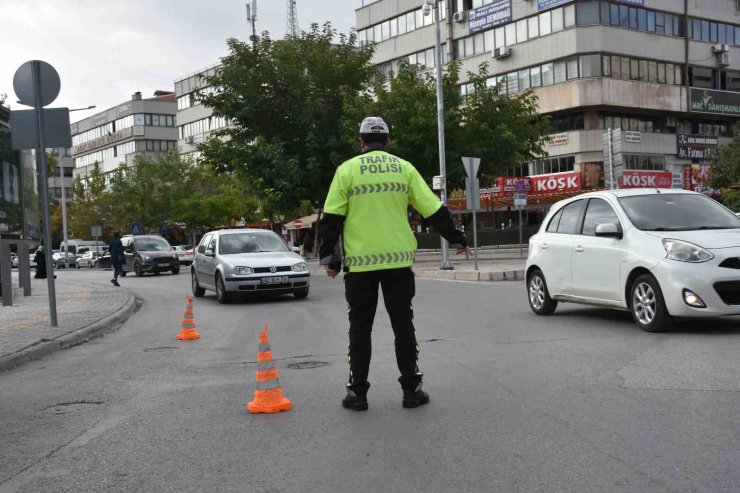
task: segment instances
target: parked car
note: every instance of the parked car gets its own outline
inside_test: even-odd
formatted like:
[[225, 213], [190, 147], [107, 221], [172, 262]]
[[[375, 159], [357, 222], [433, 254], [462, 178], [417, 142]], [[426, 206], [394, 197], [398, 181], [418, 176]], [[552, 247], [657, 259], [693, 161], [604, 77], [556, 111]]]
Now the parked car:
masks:
[[678, 190], [635, 189], [596, 192], [559, 202], [551, 209], [538, 233], [531, 238], [526, 269], [528, 299], [532, 310], [538, 315], [551, 315], [560, 302], [586, 303], [630, 311], [637, 325], [647, 332], [661, 332], [670, 329], [674, 317], [703, 317], [740, 314], [740, 218], [714, 200], [694, 192]]
[[111, 258], [109, 250], [106, 248], [102, 255], [101, 255], [96, 259], [95, 266], [97, 268], [111, 268], [112, 264], [111, 263]]
[[267, 293], [284, 294], [291, 293], [297, 298], [304, 298], [309, 294], [310, 276], [308, 266], [300, 255], [292, 252], [283, 239], [272, 231], [256, 229], [236, 229], [215, 231], [204, 235], [194, 254], [194, 259], [191, 269], [191, 281], [193, 293], [196, 297], [202, 297], [207, 290], [215, 291], [217, 300], [221, 303], [227, 303], [234, 293]]
[[128, 272], [133, 272], [140, 277], [147, 273], [153, 273], [157, 275], [162, 272], [169, 271], [174, 275], [179, 274], [180, 268], [178, 257], [167, 240], [160, 236], [156, 235], [126, 235], [121, 238], [124, 249], [126, 260], [123, 266], [123, 273], [124, 277]]
[[67, 262], [65, 262], [65, 258], [64, 253], [54, 253], [53, 256], [54, 264], [55, 268], [66, 268], [68, 263], [70, 267], [75, 266], [77, 258], [75, 254], [71, 253], [67, 253]]
[[177, 253], [179, 262], [182, 265], [191, 265], [193, 261], [193, 248], [189, 246], [172, 246], [173, 250]]
[[86, 267], [91, 269], [94, 268], [98, 255], [94, 250], [88, 250], [75, 260], [75, 265], [78, 270], [82, 267]]

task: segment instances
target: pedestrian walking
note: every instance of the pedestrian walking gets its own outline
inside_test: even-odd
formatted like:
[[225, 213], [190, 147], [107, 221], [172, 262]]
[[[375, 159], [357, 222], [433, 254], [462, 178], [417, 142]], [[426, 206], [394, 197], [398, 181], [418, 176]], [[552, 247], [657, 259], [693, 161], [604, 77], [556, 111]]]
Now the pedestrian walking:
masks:
[[[408, 207], [409, 203], [451, 243], [460, 245], [456, 253], [471, 254], [465, 235], [456, 229], [448, 210], [438, 199], [412, 164], [388, 152], [389, 128], [382, 118], [368, 116], [360, 125], [360, 146], [363, 153], [341, 164], [335, 173], [324, 207], [319, 227], [320, 241], [320, 263], [332, 279], [342, 269], [344, 273], [345, 294], [349, 309], [349, 376], [346, 395], [342, 401], [343, 407], [359, 411], [367, 410], [368, 375], [371, 356], [371, 332], [378, 301], [378, 288], [382, 289], [384, 301], [394, 333], [397, 364], [401, 375], [399, 379], [403, 392], [402, 407], [411, 408], [430, 402], [429, 396], [422, 388], [422, 373], [418, 365], [418, 349], [413, 322], [412, 300], [415, 294], [415, 281], [412, 269], [417, 243], [408, 221]], [[343, 256], [335, 250], [342, 234]]]
[[40, 279], [47, 279], [47, 270], [45, 254], [43, 249], [43, 245], [39, 245], [35, 253], [34, 257], [34, 261], [36, 264], [36, 272], [33, 278]]
[[113, 237], [109, 245], [109, 251], [111, 258], [111, 264], [113, 268], [113, 278], [110, 282], [115, 286], [120, 286], [117, 280], [122, 273], [123, 269], [123, 264], [125, 261], [125, 255], [119, 232], [113, 232]]

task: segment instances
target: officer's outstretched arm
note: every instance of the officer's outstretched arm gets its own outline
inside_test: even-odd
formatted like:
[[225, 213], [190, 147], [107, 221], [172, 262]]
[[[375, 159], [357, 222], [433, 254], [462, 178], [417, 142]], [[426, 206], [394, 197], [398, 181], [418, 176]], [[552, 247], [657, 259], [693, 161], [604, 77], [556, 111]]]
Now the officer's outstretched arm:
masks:
[[324, 212], [319, 223], [320, 252], [320, 265], [329, 266], [332, 270], [339, 271], [341, 268], [341, 257], [335, 254], [335, 249], [342, 231], [345, 217], [341, 215], [333, 214]]
[[456, 228], [449, 211], [446, 206], [442, 205], [437, 211], [426, 219], [439, 231], [441, 236], [445, 238], [450, 244], [459, 244], [463, 248], [468, 246], [467, 238], [465, 234]]

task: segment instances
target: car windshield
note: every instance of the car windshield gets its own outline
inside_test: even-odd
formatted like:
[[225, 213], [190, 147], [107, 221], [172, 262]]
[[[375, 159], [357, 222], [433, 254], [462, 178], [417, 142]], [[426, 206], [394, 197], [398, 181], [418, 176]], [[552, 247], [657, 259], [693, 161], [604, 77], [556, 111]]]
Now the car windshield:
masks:
[[740, 229], [740, 219], [731, 212], [709, 197], [697, 194], [679, 194], [662, 193], [656, 194], [624, 197], [620, 198], [619, 202], [632, 223], [636, 227], [641, 230], [654, 231], [683, 231], [725, 229]]
[[239, 233], [224, 235], [220, 236], [219, 254], [233, 254], [267, 252], [284, 252], [288, 251], [287, 247], [284, 241], [274, 234], [264, 233]]
[[152, 238], [145, 238], [141, 239], [136, 239], [134, 242], [136, 249], [140, 251], [165, 251], [171, 249], [170, 245], [164, 239]]

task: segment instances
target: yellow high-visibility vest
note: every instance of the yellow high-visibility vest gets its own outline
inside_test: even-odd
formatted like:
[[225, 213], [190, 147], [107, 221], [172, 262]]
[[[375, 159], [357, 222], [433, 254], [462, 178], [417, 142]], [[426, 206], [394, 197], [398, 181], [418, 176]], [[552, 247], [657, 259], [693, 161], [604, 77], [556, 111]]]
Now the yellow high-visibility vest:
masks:
[[438, 211], [442, 204], [425, 182], [413, 165], [383, 150], [374, 150], [353, 158], [340, 165], [335, 174], [323, 210], [327, 213], [344, 216], [343, 240], [345, 253], [344, 264], [351, 272], [361, 272], [408, 267], [413, 265], [417, 243], [408, 221], [408, 203], [427, 218]]

